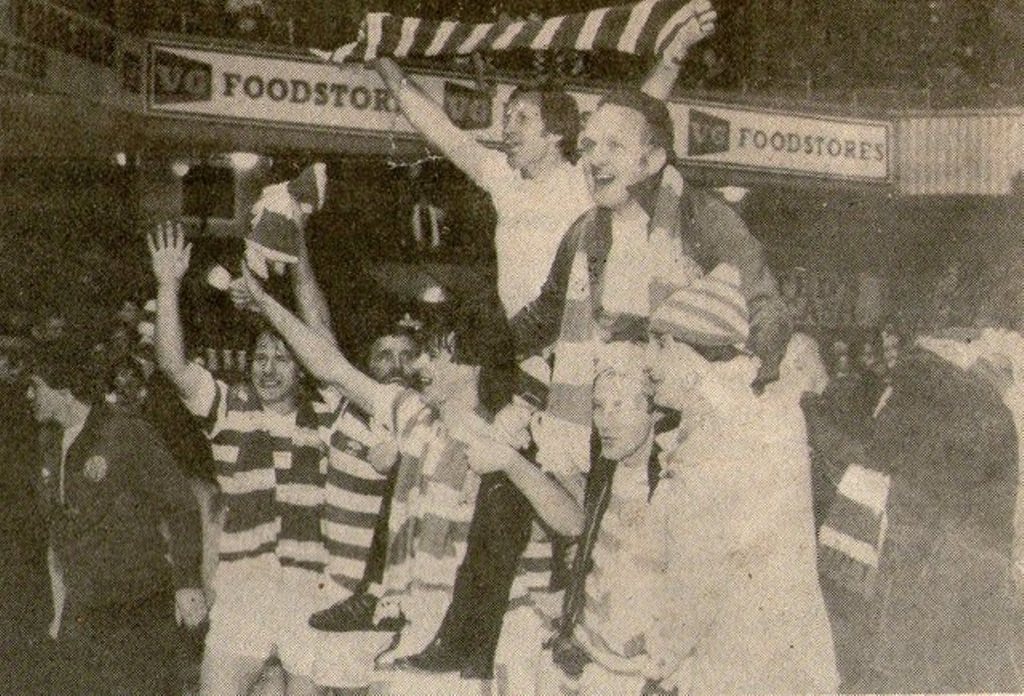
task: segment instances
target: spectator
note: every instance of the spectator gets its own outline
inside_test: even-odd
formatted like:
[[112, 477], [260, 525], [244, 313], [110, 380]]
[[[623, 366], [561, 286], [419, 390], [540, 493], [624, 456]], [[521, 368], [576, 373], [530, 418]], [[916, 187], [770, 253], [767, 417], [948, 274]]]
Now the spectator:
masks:
[[879, 413], [866, 453], [867, 467], [890, 478], [887, 506], [888, 524], [877, 565], [877, 578], [864, 596], [850, 629], [855, 633], [843, 642], [855, 650], [843, 689], [872, 692], [1016, 692], [1022, 688], [1018, 668], [1022, 645], [1019, 595], [1012, 578], [1013, 524], [1018, 490], [1019, 446], [1012, 414], [1004, 402], [1013, 381], [1012, 359], [999, 348], [992, 349], [972, 331], [961, 337], [924, 337], [901, 359], [892, 377], [892, 393]]
[[539, 692], [554, 694], [556, 685], [585, 694], [610, 693], [640, 693], [645, 687], [643, 644], [646, 614], [642, 601], [648, 599], [649, 567], [633, 555], [642, 537], [638, 536], [652, 495], [659, 485], [661, 448], [655, 443], [655, 426], [658, 416], [653, 403], [653, 385], [643, 368], [643, 348], [621, 344], [606, 346], [594, 388], [594, 422], [602, 448], [588, 478], [584, 505], [585, 525], [572, 567], [572, 574], [547, 665], [540, 664]]
[[[756, 359], [739, 354], [747, 329], [736, 270], [719, 267], [708, 277], [678, 291], [651, 320], [657, 336], [647, 353], [654, 387], [634, 356], [617, 361], [622, 367], [600, 373], [595, 388], [595, 422], [601, 441], [602, 464], [592, 469], [588, 481], [587, 524], [574, 566], [551, 656], [581, 693], [661, 693], [677, 689], [699, 693], [740, 693], [764, 688], [776, 692], [831, 691], [836, 684], [829, 629], [816, 577], [806, 442], [797, 406], [798, 394], [821, 379], [798, 340], [784, 362], [786, 376], [757, 399], [748, 387], [758, 368]], [[655, 438], [649, 393], [663, 407], [683, 410], [680, 428]], [[690, 341], [715, 360], [710, 362], [679, 341]], [[755, 511], [736, 516], [741, 508]]]
[[39, 343], [47, 343], [59, 340], [63, 338], [67, 332], [67, 320], [64, 314], [59, 310], [51, 308], [42, 314], [40, 318], [32, 328], [31, 332], [33, 340]]
[[[200, 538], [198, 510], [184, 480], [152, 429], [141, 421], [91, 404], [90, 379], [82, 350], [63, 340], [39, 348], [38, 358], [31, 370], [29, 395], [37, 422], [56, 422], [64, 429], [51, 522], [53, 549], [63, 573], [65, 601], [57, 630], [57, 666], [52, 693], [114, 694], [133, 693], [171, 694], [176, 685], [173, 667], [177, 644], [175, 617], [193, 627], [205, 619], [206, 607], [199, 582]], [[170, 531], [169, 567], [166, 558], [168, 547], [157, 528], [162, 520]]]

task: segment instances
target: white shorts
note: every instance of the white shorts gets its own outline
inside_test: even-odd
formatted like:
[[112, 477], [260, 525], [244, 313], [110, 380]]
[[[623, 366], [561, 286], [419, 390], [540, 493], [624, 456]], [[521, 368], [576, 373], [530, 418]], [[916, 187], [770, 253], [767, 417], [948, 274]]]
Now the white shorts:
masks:
[[314, 631], [318, 638], [317, 657], [313, 670], [312, 679], [316, 684], [337, 689], [359, 689], [388, 682], [390, 673], [375, 670], [375, 658], [391, 645], [395, 634], [391, 632], [356, 632], [334, 633]]
[[206, 638], [207, 655], [226, 654], [264, 660], [276, 654], [288, 674], [312, 678], [324, 635], [308, 626], [309, 616], [343, 598], [345, 591], [326, 577], [297, 569], [281, 568], [275, 559], [220, 563], [214, 578], [215, 599], [210, 612], [210, 629]]

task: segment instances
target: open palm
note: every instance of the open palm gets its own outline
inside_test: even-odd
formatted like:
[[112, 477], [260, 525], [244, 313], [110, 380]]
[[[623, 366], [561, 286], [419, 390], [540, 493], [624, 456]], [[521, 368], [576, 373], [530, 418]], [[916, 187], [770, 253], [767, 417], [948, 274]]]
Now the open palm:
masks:
[[167, 222], [157, 226], [155, 232], [147, 237], [147, 243], [151, 258], [153, 272], [158, 284], [179, 284], [189, 266], [192, 247], [191, 243], [186, 243], [186, 236], [182, 225], [178, 223]]

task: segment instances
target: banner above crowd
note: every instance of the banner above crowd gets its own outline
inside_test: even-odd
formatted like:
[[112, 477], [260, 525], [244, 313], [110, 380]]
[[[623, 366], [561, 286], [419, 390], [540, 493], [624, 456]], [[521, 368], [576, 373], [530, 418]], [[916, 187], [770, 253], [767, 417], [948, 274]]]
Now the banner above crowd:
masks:
[[696, 39], [713, 31], [716, 14], [708, 0], [642, 0], [636, 3], [553, 17], [480, 23], [400, 17], [384, 12], [369, 13], [364, 19], [357, 40], [342, 46], [332, 53], [322, 53], [323, 57], [334, 62], [363, 61], [383, 56], [400, 57], [424, 57], [468, 55], [478, 51], [507, 51], [521, 49], [552, 51], [562, 49], [584, 51], [604, 50], [635, 54], [659, 54], [679, 31], [691, 31]]
[[[331, 65], [302, 55], [287, 56], [159, 42], [151, 44], [147, 110], [153, 114], [184, 118], [408, 138], [419, 138], [415, 130], [400, 114], [396, 103], [377, 74], [360, 64]], [[692, 101], [671, 102], [670, 108], [676, 127], [677, 157], [686, 165], [722, 169], [865, 182], [888, 183], [891, 175], [891, 124], [884, 121], [867, 121], [788, 113]], [[503, 82], [482, 91], [473, 81], [423, 73], [413, 75], [429, 96], [443, 105], [452, 120], [482, 141], [495, 144], [501, 141], [501, 113], [514, 85]], [[592, 111], [601, 95], [596, 89], [571, 88], [582, 112]]]

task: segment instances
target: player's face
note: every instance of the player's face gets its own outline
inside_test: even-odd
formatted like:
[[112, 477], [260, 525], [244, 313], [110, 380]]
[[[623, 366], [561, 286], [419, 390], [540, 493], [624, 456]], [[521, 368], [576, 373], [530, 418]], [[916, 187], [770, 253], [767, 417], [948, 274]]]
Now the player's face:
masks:
[[548, 132], [542, 118], [539, 101], [527, 94], [518, 97], [507, 105], [503, 119], [503, 145], [511, 167], [518, 170], [528, 169], [547, 158], [552, 151], [558, 147], [558, 136]]
[[417, 347], [410, 337], [398, 334], [384, 335], [376, 340], [371, 347], [367, 363], [368, 370], [371, 377], [380, 382], [390, 384], [401, 384], [405, 386], [413, 386], [416, 380], [414, 364], [418, 355]]
[[604, 375], [596, 380], [593, 399], [594, 424], [600, 439], [602, 456], [611, 461], [622, 462], [634, 454], [648, 441], [653, 429], [655, 417], [644, 385], [638, 379], [623, 379], [613, 375]]
[[593, 200], [598, 206], [614, 210], [624, 207], [631, 199], [629, 188], [657, 172], [664, 162], [664, 151], [653, 146], [649, 141], [649, 131], [642, 115], [633, 109], [613, 104], [606, 104], [599, 107], [588, 119], [580, 139], [581, 163], [590, 185]]
[[300, 369], [289, 349], [281, 339], [269, 333], [264, 333], [258, 339], [254, 349], [250, 373], [252, 384], [264, 406], [293, 400], [297, 397], [300, 375]]

